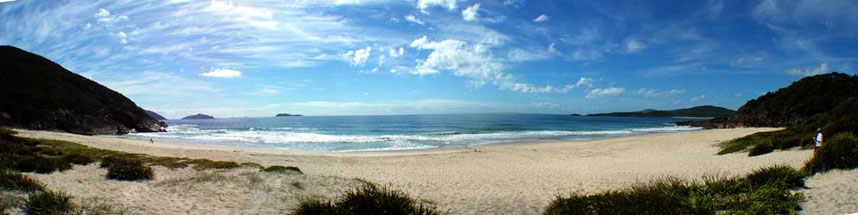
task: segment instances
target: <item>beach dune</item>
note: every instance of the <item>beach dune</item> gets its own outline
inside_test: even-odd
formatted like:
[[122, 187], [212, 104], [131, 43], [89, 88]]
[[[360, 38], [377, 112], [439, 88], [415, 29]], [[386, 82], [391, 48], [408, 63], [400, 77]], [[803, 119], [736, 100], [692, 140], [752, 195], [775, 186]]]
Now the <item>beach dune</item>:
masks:
[[[305, 175], [268, 175], [246, 168], [216, 172], [209, 171], [197, 172], [189, 169], [173, 170], [156, 167], [156, 179], [148, 182], [124, 182], [108, 181], [100, 177], [68, 177], [72, 175], [104, 175], [103, 170], [92, 166], [80, 167], [61, 173], [35, 176], [52, 188], [69, 192], [83, 199], [109, 199], [138, 213], [179, 213], [202, 214], [209, 212], [230, 214], [243, 213], [279, 214], [295, 206], [301, 198], [335, 197], [339, 191], [359, 185], [364, 180], [398, 189], [433, 204], [453, 214], [538, 214], [558, 195], [567, 195], [573, 193], [591, 193], [623, 188], [638, 183], [661, 177], [671, 176], [689, 180], [698, 180], [707, 175], [718, 175], [740, 176], [758, 168], [779, 164], [786, 164], [798, 168], [811, 156], [811, 150], [787, 150], [749, 158], [745, 152], [717, 156], [717, 143], [758, 132], [777, 130], [773, 128], [737, 128], [646, 135], [598, 140], [506, 144], [444, 150], [376, 153], [302, 153], [281, 151], [240, 149], [173, 143], [157, 143], [104, 136], [85, 136], [56, 132], [17, 130], [22, 137], [64, 140], [99, 148], [156, 155], [258, 163], [264, 165], [290, 165], [300, 167]], [[223, 175], [231, 180], [198, 180], [206, 183], [176, 182], [189, 181], [196, 177], [212, 177], [213, 173]], [[225, 190], [221, 187], [230, 187], [233, 191]], [[256, 203], [254, 198], [265, 198]], [[183, 192], [184, 198], [175, 195]]]

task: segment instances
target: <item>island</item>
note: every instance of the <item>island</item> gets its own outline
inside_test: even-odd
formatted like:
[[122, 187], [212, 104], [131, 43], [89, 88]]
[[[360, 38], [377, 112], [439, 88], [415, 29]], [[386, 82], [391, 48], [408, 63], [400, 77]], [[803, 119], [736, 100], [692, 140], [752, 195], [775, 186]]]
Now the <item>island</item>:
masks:
[[611, 116], [634, 117], [677, 117], [700, 118], [708, 118], [729, 117], [735, 115], [736, 111], [721, 107], [709, 105], [702, 106], [698, 106], [690, 108], [670, 110], [664, 110], [646, 109], [641, 111], [631, 112], [617, 112], [607, 113], [589, 114], [586, 116]]
[[183, 120], [190, 119], [214, 119], [214, 117], [209, 115], [198, 113], [198, 114], [187, 116], [182, 118]]
[[280, 113], [275, 116], [277, 117], [287, 117], [300, 116], [304, 116], [300, 114], [292, 114], [284, 113]]

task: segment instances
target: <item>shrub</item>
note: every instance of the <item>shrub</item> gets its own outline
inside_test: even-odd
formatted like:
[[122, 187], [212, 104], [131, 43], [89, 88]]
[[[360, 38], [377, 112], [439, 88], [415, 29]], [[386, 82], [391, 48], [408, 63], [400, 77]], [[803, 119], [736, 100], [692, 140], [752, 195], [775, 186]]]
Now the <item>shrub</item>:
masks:
[[842, 133], [844, 134], [837, 135], [830, 140], [825, 142], [820, 148], [817, 154], [806, 163], [803, 169], [811, 173], [824, 172], [833, 169], [851, 169], [858, 168], [858, 137], [850, 133]]
[[193, 168], [197, 170], [216, 169], [230, 169], [239, 167], [242, 166], [235, 162], [229, 161], [214, 161], [206, 159], [195, 159], [187, 162], [187, 164], [196, 164]]
[[687, 183], [675, 178], [665, 178], [617, 191], [610, 191], [603, 193], [587, 195], [574, 195], [567, 197], [559, 197], [550, 204], [544, 213], [553, 215], [568, 214], [698, 214], [699, 209], [706, 209], [709, 201], [699, 201], [695, 199], [706, 198], [701, 195], [701, 187]]
[[123, 159], [112, 160], [108, 165], [108, 172], [106, 176], [107, 179], [122, 180], [130, 181], [139, 180], [150, 180], [154, 178], [154, 173], [151, 167], [144, 165], [141, 161], [137, 160]]
[[782, 186], [786, 188], [799, 188], [805, 186], [804, 182], [808, 175], [789, 166], [785, 165], [774, 165], [776, 166], [767, 167], [759, 169], [749, 174], [746, 178], [748, 180], [749, 184], [755, 187], [759, 187], [767, 185], [774, 186]]
[[24, 210], [26, 214], [39, 214], [52, 215], [56, 214], [58, 215], [67, 214], [75, 208], [74, 204], [70, 200], [70, 196], [60, 192], [47, 191], [45, 192], [35, 192], [30, 194], [24, 206]]
[[271, 166], [260, 171], [267, 172], [287, 173], [294, 172], [296, 172], [300, 174], [302, 174], [301, 170], [297, 167], [291, 166], [287, 166], [287, 167], [275, 165], [276, 166]]
[[11, 168], [23, 172], [33, 172], [46, 174], [51, 173], [55, 171], [64, 171], [72, 168], [72, 164], [62, 159], [54, 158], [48, 158], [40, 156], [33, 155], [31, 156], [23, 156], [16, 160]]
[[299, 205], [291, 214], [298, 215], [325, 214], [350, 215], [373, 214], [391, 214], [426, 215], [441, 214], [436, 208], [419, 203], [413, 198], [406, 195], [400, 191], [392, 190], [383, 187], [379, 188], [371, 183], [353, 190], [347, 191], [344, 195], [334, 202], [327, 202], [316, 200], [303, 200]]
[[775, 186], [767, 185], [763, 185], [744, 195], [738, 204], [735, 204], [731, 214], [796, 214], [804, 197], [802, 193], [797, 193], [793, 194], [790, 190]]
[[748, 155], [751, 156], [755, 156], [769, 153], [773, 151], [774, 147], [771, 141], [769, 140], [764, 140], [759, 143], [753, 146], [749, 151]]
[[86, 156], [79, 154], [66, 154], [61, 158], [67, 162], [74, 164], [81, 165], [87, 165], [94, 162], [95, 160], [91, 157]]
[[41, 183], [34, 179], [26, 175], [21, 174], [12, 172], [7, 170], [2, 170], [0, 173], [0, 188], [7, 190], [15, 190], [29, 192], [44, 191], [45, 189]]

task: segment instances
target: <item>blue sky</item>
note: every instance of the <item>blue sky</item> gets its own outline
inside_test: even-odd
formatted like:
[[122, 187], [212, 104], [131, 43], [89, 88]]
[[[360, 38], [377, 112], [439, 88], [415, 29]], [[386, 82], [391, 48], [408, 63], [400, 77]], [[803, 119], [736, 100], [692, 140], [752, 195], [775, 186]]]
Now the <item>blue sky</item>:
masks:
[[710, 104], [736, 109], [748, 100], [782, 87], [805, 76], [833, 71], [855, 74], [858, 61], [858, 1], [718, 1], [535, 1], [521, 0], [489, 1], [463, 0], [201, 1], [176, 0], [150, 1], [19, 1], [0, 0], [0, 44], [13, 45], [46, 57], [71, 70], [126, 95], [140, 106], [173, 118], [201, 112], [220, 117], [271, 116], [279, 112], [326, 115], [516, 112], [539, 113], [586, 113], [639, 110], [647, 108], [671, 109]]

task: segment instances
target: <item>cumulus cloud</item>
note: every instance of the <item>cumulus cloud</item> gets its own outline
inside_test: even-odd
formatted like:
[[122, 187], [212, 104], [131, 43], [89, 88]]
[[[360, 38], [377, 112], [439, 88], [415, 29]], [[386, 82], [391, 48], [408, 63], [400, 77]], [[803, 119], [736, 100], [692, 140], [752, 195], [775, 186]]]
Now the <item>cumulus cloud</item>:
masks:
[[548, 15], [542, 14], [540, 15], [533, 20], [535, 22], [544, 22], [549, 20], [549, 17], [547, 16]]
[[822, 63], [819, 67], [802, 69], [793, 69], [786, 71], [786, 73], [794, 76], [803, 77], [817, 75], [821, 74], [828, 73], [831, 71], [827, 63]]
[[664, 91], [653, 89], [641, 88], [635, 93], [637, 94], [648, 98], [652, 98], [665, 96], [682, 94], [686, 91], [678, 89], [664, 90]]
[[624, 88], [608, 87], [610, 88], [598, 88], [590, 90], [585, 97], [586, 98], [598, 98], [603, 97], [620, 95], [626, 92]]
[[502, 61], [493, 57], [490, 51], [491, 45], [496, 43], [485, 42], [490, 40], [474, 44], [469, 44], [463, 41], [450, 39], [439, 41], [430, 41], [426, 36], [413, 40], [410, 46], [419, 50], [432, 50], [427, 58], [418, 60], [418, 65], [409, 73], [420, 76], [440, 73], [442, 71], [450, 71], [455, 75], [472, 79], [469, 83], [473, 86], [478, 88], [487, 84], [491, 84], [503, 89], [527, 93], [568, 93], [575, 85], [565, 85], [558, 87], [547, 85], [540, 87], [532, 84], [516, 82], [513, 75], [504, 73], [505, 66]]
[[116, 34], [121, 44], [127, 44], [127, 37], [126, 33], [122, 32], [120, 32]]
[[222, 68], [220, 69], [213, 69], [210, 71], [205, 73], [201, 73], [198, 75], [206, 77], [225, 78], [234, 78], [241, 77], [241, 72], [237, 70], [227, 69]]
[[426, 24], [421, 20], [417, 18], [417, 17], [411, 14], [409, 14], [405, 16], [405, 19], [408, 21], [417, 24], [422, 25]]
[[357, 66], [362, 65], [366, 62], [370, 55], [371, 51], [371, 47], [367, 46], [369, 47], [367, 47], [363, 49], [351, 50], [343, 54], [343, 58], [347, 61], [353, 66]]
[[423, 10], [427, 9], [431, 6], [440, 6], [445, 8], [450, 11], [457, 9], [456, 0], [419, 0], [417, 3], [417, 8]]
[[478, 17], [478, 12], [480, 5], [481, 4], [477, 3], [476, 4], [461, 11], [463, 18], [466, 21], [477, 21]]
[[404, 54], [404, 50], [401, 46], [398, 50], [392, 48], [388, 49], [388, 51], [389, 57], [394, 58], [396, 58], [402, 56]]
[[632, 39], [631, 40], [627, 40], [626, 43], [625, 51], [628, 53], [635, 53], [640, 51], [647, 47], [646, 46], [646, 45], [636, 40]]

